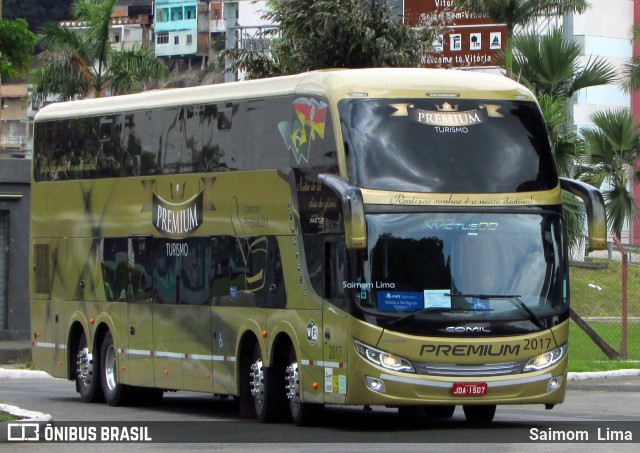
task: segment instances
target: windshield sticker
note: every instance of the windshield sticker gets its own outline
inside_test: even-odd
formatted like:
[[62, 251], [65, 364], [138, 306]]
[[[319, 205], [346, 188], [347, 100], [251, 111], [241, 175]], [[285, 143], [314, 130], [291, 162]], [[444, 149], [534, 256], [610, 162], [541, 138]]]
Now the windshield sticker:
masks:
[[424, 308], [451, 308], [451, 304], [450, 289], [438, 289], [436, 290], [424, 290]]
[[414, 311], [424, 307], [424, 294], [421, 292], [417, 292], [377, 291], [378, 303], [378, 309], [382, 311]]
[[490, 301], [487, 299], [474, 298], [476, 297], [472, 298], [471, 297], [472, 309], [472, 310], [479, 311], [490, 311]]
[[498, 111], [501, 106], [489, 104], [482, 104], [476, 109], [464, 111], [459, 111], [459, 106], [445, 101], [442, 105], [436, 105], [436, 110], [430, 110], [418, 109], [412, 104], [401, 103], [390, 105], [397, 110], [390, 116], [406, 116], [411, 120], [418, 123], [426, 125], [433, 126], [438, 133], [468, 133], [470, 127], [485, 122], [490, 118], [500, 118], [504, 116]]
[[317, 137], [324, 138], [327, 109], [327, 103], [311, 98], [298, 98], [293, 103], [296, 120], [292, 121], [285, 121], [278, 123], [278, 128], [284, 140], [287, 147], [293, 154], [298, 165], [302, 160], [309, 162], [309, 151], [311, 144]]

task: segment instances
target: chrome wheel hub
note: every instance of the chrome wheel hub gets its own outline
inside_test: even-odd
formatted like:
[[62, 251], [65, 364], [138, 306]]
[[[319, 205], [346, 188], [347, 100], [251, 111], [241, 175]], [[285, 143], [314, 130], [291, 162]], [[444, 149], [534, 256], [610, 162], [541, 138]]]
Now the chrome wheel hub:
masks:
[[104, 376], [105, 382], [107, 386], [110, 390], [116, 390], [116, 357], [115, 348], [112, 344], [107, 350], [105, 357], [104, 372]]
[[262, 359], [258, 358], [250, 367], [250, 389], [252, 397], [253, 397], [259, 401], [262, 401], [264, 393], [264, 368]]
[[89, 353], [88, 347], [85, 347], [79, 351], [77, 357], [77, 377], [83, 384], [88, 385], [92, 384], [93, 374], [93, 358], [91, 353]]
[[300, 390], [299, 379], [299, 371], [297, 362], [292, 362], [286, 369], [285, 379], [286, 381], [286, 395], [289, 400], [292, 400], [299, 397]]

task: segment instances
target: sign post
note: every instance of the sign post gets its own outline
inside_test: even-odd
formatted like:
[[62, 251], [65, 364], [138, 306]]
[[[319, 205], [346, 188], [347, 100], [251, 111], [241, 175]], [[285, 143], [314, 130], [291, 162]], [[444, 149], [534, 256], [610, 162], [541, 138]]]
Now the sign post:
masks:
[[463, 9], [456, 9], [453, 0], [405, 0], [404, 12], [405, 22], [410, 25], [417, 26], [422, 22], [435, 23], [443, 26], [443, 31], [437, 36], [433, 46], [433, 51], [426, 54], [423, 59], [422, 67], [463, 68], [485, 68], [498, 67], [497, 55], [506, 48], [506, 24], [493, 24], [489, 18], [477, 16]]

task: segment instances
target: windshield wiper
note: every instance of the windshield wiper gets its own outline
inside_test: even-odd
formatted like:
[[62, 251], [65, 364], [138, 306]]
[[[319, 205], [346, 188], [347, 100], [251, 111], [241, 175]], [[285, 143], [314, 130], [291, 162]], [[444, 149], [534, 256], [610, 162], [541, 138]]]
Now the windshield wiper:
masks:
[[458, 293], [454, 294], [448, 294], [449, 297], [456, 296], [460, 297], [477, 298], [482, 300], [491, 299], [502, 299], [507, 300], [515, 306], [525, 312], [528, 316], [529, 320], [533, 322], [541, 330], [546, 328], [538, 316], [520, 299], [521, 295], [486, 294], [479, 294]]
[[[507, 300], [515, 306], [523, 311], [528, 315], [528, 319], [536, 325], [541, 330], [546, 328], [538, 316], [520, 299], [521, 295], [489, 294], [459, 293], [448, 293], [442, 295], [450, 297], [460, 297], [475, 298], [483, 300], [492, 299], [502, 299]], [[391, 321], [386, 325], [393, 326], [421, 314], [432, 311], [437, 312], [446, 312], [455, 311], [459, 312], [464, 311], [491, 311], [489, 310], [476, 310], [469, 308], [456, 308], [434, 307], [427, 307], [408, 314], [400, 318]]]

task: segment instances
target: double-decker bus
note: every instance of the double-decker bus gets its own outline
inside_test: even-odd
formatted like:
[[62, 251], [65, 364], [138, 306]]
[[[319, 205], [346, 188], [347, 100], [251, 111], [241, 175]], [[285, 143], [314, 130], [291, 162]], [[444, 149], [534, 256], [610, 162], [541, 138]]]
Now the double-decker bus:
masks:
[[560, 188], [569, 190], [584, 199], [589, 220], [589, 248], [604, 248], [606, 237], [602, 196], [595, 188], [558, 177], [545, 125], [534, 96], [524, 87], [502, 76], [445, 70], [405, 69], [324, 70], [285, 77], [53, 104], [41, 109], [35, 120], [32, 187], [30, 304], [34, 363], [52, 375], [73, 380], [83, 401], [119, 405], [140, 397], [159, 399], [165, 390], [186, 390], [238, 397], [241, 414], [266, 422], [288, 417], [298, 424], [312, 423], [325, 405], [397, 406], [400, 413], [449, 417], [459, 405], [469, 421], [491, 421], [500, 404], [540, 404], [550, 408], [564, 400], [567, 368], [569, 308], [568, 258]]

